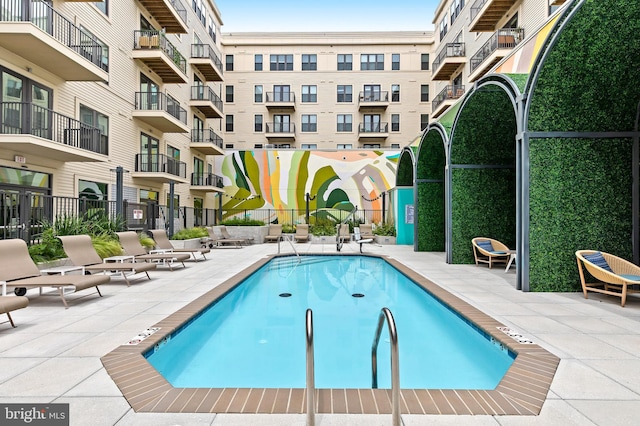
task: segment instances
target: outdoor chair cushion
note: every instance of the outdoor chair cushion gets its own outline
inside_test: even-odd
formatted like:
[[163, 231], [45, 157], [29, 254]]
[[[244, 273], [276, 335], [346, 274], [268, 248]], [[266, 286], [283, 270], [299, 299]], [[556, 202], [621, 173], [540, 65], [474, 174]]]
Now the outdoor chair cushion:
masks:
[[601, 252], [597, 252], [589, 255], [585, 254], [583, 257], [590, 262], [595, 265], [610, 272], [613, 272], [609, 265], [602, 255]]

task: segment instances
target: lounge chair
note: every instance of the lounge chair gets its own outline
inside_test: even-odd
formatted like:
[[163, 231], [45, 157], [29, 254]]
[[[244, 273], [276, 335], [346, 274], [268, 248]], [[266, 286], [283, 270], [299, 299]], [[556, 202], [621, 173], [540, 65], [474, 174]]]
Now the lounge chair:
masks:
[[361, 240], [362, 239], [375, 239], [375, 235], [373, 233], [371, 224], [360, 224], [358, 228], [359, 228], [359, 232]]
[[16, 326], [10, 314], [12, 311], [23, 308], [27, 307], [29, 303], [29, 299], [24, 296], [0, 296], [0, 314], [3, 313], [7, 315], [9, 322], [14, 329]]
[[91, 238], [87, 235], [75, 235], [71, 236], [61, 236], [57, 237], [62, 241], [64, 251], [74, 265], [84, 266], [85, 272], [94, 273], [102, 272], [103, 274], [112, 273], [119, 273], [129, 287], [130, 285], [129, 276], [144, 272], [149, 280], [150, 278], [148, 271], [156, 268], [155, 263], [131, 262], [109, 262], [101, 258], [92, 245]]
[[281, 240], [282, 238], [282, 224], [270, 224], [269, 226], [268, 233], [265, 237], [265, 241], [268, 242], [277, 242]]
[[252, 240], [253, 239], [246, 238], [234, 237], [230, 235], [226, 227], [227, 226], [222, 225], [218, 227], [222, 237], [221, 240], [228, 240], [226, 241], [235, 240], [239, 240], [246, 245], [247, 245], [251, 244]]
[[490, 270], [493, 265], [499, 263], [508, 264], [511, 258], [511, 253], [508, 247], [499, 241], [494, 239], [480, 237], [472, 239], [472, 245], [476, 266], [480, 263], [488, 263]]
[[224, 239], [217, 235], [215, 233], [212, 227], [206, 227], [209, 237], [201, 240], [202, 246], [211, 248], [218, 247], [222, 247], [226, 245], [232, 245], [238, 248], [242, 248], [242, 244], [243, 240], [239, 239]]
[[[585, 298], [587, 298], [587, 292], [591, 291], [619, 297], [621, 297], [621, 307], [625, 306], [627, 294], [640, 292], [640, 290], [628, 287], [636, 285], [640, 285], [640, 266], [608, 253], [591, 250], [580, 250], [575, 253], [577, 261], [582, 288]], [[582, 266], [586, 269], [597, 282], [587, 283]]]
[[351, 240], [349, 225], [345, 223], [343, 223], [336, 226], [337, 232], [336, 238], [338, 241], [338, 237], [342, 242], [350, 242]]
[[[110, 279], [108, 276], [95, 276], [67, 274], [51, 275], [43, 275], [30, 257], [26, 243], [20, 239], [11, 239], [7, 240], [0, 240], [0, 282], [3, 286], [2, 295], [6, 296], [6, 285], [16, 288], [16, 293], [22, 296], [30, 288], [37, 288], [41, 290], [46, 287], [56, 287], [66, 309], [68, 307], [64, 291], [65, 287], [73, 287], [76, 292], [94, 287], [100, 297], [101, 295], [98, 285], [108, 283]], [[14, 305], [22, 307], [23, 302], [11, 301]], [[82, 268], [78, 268], [82, 274]]]
[[309, 232], [309, 225], [307, 224], [300, 224], [296, 225], [296, 231], [294, 237], [296, 242], [308, 242], [310, 237]]
[[181, 263], [183, 267], [186, 267], [184, 261], [190, 258], [191, 255], [187, 253], [157, 253], [151, 254], [147, 252], [140, 242], [138, 235], [135, 231], [126, 231], [122, 232], [116, 232], [121, 245], [126, 254], [134, 257], [134, 262], [144, 261], [145, 262], [151, 262], [168, 267], [172, 272], [174, 266], [177, 262]]
[[152, 250], [151, 253], [189, 253], [197, 263], [200, 257], [206, 259], [205, 254], [210, 252], [210, 249], [205, 247], [201, 248], [174, 248], [169, 239], [164, 229], [158, 229], [149, 231], [155, 243], [155, 250]]

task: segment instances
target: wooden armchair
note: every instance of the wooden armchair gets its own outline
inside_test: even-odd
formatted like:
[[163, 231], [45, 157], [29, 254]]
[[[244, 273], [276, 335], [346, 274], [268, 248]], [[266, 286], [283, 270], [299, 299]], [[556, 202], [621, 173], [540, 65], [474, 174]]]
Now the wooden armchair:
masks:
[[[587, 292], [592, 291], [614, 296], [621, 297], [621, 307], [625, 306], [627, 294], [630, 293], [640, 292], [640, 290], [634, 288], [630, 288], [631, 286], [640, 285], [640, 266], [608, 253], [591, 250], [580, 250], [575, 253], [576, 255], [580, 278], [583, 291], [585, 298], [587, 298]], [[583, 269], [586, 269], [597, 282], [587, 283]]]
[[491, 269], [494, 264], [499, 263], [506, 264], [510, 261], [511, 255], [509, 248], [498, 240], [488, 238], [479, 237], [472, 239], [472, 244], [476, 266], [480, 263], [487, 263]]

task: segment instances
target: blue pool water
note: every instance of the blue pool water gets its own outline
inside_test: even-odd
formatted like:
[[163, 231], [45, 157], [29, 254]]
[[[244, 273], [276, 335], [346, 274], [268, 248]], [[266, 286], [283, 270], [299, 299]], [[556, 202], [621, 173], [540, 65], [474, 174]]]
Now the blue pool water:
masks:
[[[382, 259], [363, 256], [302, 256], [300, 263], [296, 257], [276, 258], [264, 266], [194, 320], [146, 355], [150, 363], [175, 387], [216, 387], [305, 388], [305, 313], [308, 307], [313, 310], [315, 357], [315, 379], [317, 388], [371, 388], [371, 347], [380, 311], [384, 306], [390, 309], [396, 321], [399, 346], [400, 384], [402, 388], [467, 389], [494, 389], [514, 360], [511, 355], [438, 301], [399, 271]], [[390, 388], [390, 348], [388, 332], [385, 325], [378, 350], [379, 388]], [[352, 297], [359, 293], [365, 297]]]

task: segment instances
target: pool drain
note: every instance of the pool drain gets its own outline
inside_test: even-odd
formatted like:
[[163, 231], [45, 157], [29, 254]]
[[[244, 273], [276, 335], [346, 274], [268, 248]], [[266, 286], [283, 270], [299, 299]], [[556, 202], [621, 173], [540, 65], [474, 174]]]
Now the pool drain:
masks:
[[291, 297], [292, 294], [290, 293], [282, 293], [278, 295], [281, 297]]
[[359, 298], [364, 297], [364, 294], [360, 293], [355, 293], [351, 295], [353, 296], [351, 297]]

